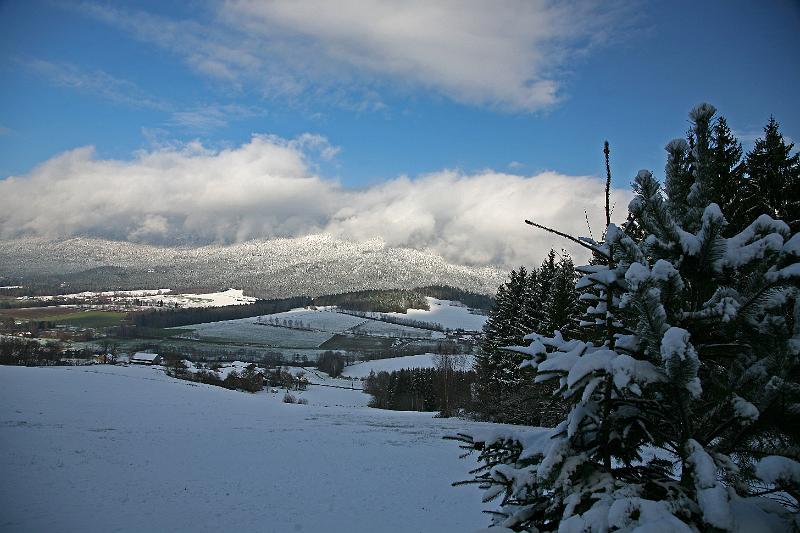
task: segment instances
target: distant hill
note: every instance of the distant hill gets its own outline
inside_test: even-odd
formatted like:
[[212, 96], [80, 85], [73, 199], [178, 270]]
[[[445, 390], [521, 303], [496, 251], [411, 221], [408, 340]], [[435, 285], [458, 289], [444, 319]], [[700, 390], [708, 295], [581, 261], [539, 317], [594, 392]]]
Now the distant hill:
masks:
[[[365, 290], [390, 289], [410, 289], [433, 286], [445, 286], [482, 295], [492, 295], [506, 276], [506, 271], [490, 267], [474, 267], [452, 264], [435, 254], [404, 248], [392, 248], [379, 241], [351, 242], [323, 235], [315, 235], [300, 238], [251, 241], [230, 245], [182, 246], [170, 247], [86, 238], [73, 238], [65, 240], [19, 239], [0, 242], [0, 281], [11, 280], [33, 291], [68, 293], [90, 290], [127, 290], [147, 288], [198, 289], [243, 288], [247, 294], [260, 298], [284, 298], [303, 295], [310, 297]], [[454, 296], [436, 293], [430, 295], [442, 298]]]

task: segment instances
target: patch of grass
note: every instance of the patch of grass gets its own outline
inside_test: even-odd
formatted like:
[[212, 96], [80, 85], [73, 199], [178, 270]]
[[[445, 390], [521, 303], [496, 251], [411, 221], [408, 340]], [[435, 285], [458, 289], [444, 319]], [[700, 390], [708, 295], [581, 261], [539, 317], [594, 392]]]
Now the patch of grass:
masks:
[[75, 314], [78, 312], [75, 308], [61, 307], [34, 307], [30, 308], [0, 309], [0, 316], [6, 316], [21, 320], [45, 320], [52, 321], [61, 316]]
[[54, 322], [55, 323], [84, 328], [105, 328], [120, 325], [121, 321], [126, 317], [126, 313], [113, 311], [80, 311], [67, 314], [63, 314], [38, 318], [38, 320]]
[[392, 345], [393, 339], [389, 337], [367, 336], [352, 336], [337, 334], [319, 346], [319, 349], [326, 350], [359, 351], [364, 351], [383, 350], [388, 348]]

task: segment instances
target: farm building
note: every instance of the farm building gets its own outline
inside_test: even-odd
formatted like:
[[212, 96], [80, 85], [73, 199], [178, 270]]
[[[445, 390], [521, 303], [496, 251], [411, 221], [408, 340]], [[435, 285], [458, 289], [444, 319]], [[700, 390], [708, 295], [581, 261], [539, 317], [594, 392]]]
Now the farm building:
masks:
[[130, 363], [134, 364], [138, 364], [157, 365], [161, 363], [161, 356], [155, 353], [137, 352], [130, 357]]

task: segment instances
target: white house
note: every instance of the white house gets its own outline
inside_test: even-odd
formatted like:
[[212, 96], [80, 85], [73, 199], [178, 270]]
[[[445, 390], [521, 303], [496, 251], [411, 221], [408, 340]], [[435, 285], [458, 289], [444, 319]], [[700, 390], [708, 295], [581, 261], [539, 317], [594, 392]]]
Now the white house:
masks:
[[159, 354], [143, 352], [137, 352], [130, 357], [130, 363], [134, 364], [138, 364], [157, 365], [161, 363], [161, 357]]

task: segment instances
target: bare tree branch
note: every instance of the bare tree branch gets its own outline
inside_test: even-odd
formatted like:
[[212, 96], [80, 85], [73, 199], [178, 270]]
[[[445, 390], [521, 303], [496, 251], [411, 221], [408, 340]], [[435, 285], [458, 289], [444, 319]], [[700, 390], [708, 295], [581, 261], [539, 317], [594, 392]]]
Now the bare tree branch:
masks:
[[532, 226], [539, 228], [572, 241], [609, 260], [610, 256], [604, 251], [581, 240], [568, 234], [562, 232], [525, 219], [525, 223]]

